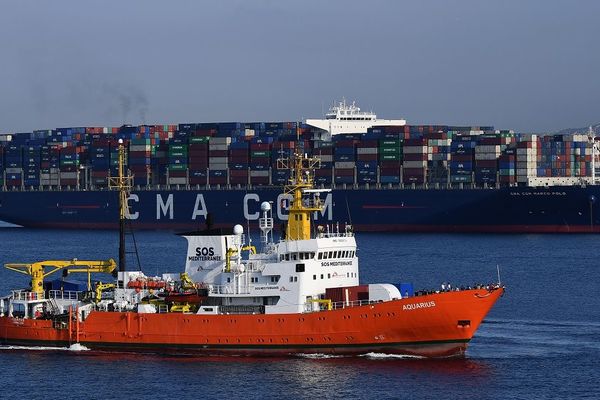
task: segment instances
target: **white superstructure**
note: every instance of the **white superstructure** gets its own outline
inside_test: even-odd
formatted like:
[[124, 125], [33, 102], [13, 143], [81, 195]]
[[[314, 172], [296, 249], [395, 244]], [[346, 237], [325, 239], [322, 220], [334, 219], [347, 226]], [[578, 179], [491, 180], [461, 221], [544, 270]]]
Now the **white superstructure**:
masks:
[[390, 126], [388, 125], [399, 126], [406, 125], [406, 119], [389, 120], [385, 119], [377, 119], [376, 113], [363, 111], [353, 102], [348, 104], [344, 99], [330, 108], [329, 112], [325, 114], [325, 119], [307, 119], [306, 124], [313, 126], [328, 132], [332, 135], [344, 133], [348, 134], [361, 133], [366, 133], [368, 128], [375, 126]]

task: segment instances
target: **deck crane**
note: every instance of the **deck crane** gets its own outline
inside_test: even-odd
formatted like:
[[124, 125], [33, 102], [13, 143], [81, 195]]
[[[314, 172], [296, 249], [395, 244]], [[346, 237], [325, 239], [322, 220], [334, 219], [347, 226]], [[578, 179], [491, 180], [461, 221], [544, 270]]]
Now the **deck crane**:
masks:
[[76, 273], [87, 273], [88, 281], [88, 290], [92, 290], [91, 277], [91, 273], [111, 273], [116, 269], [117, 265], [113, 259], [96, 261], [72, 259], [74, 260], [50, 260], [31, 263], [13, 263], [5, 264], [5, 268], [17, 272], [31, 276], [32, 291], [41, 296], [44, 292], [44, 279], [48, 276], [54, 273], [62, 270], [65, 274]]

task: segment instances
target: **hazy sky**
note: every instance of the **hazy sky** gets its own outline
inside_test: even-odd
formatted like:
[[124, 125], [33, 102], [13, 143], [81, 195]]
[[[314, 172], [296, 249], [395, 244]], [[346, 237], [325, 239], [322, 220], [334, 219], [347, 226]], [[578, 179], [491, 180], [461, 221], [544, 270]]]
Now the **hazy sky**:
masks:
[[484, 124], [521, 131], [540, 131], [582, 126], [600, 121], [600, 1], [550, 1], [546, 0], [494, 1], [398, 1], [324, 1], [190, 1], [110, 0], [96, 1], [0, 0], [0, 131], [7, 132], [70, 126], [107, 126], [123, 124], [184, 122], [296, 120], [321, 116], [323, 107], [344, 96], [386, 118], [405, 117], [409, 123]]

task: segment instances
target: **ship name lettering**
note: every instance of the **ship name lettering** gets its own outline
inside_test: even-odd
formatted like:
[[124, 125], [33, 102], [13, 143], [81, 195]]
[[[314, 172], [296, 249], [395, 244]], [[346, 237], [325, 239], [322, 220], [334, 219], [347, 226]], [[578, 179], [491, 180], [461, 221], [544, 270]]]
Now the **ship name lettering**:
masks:
[[197, 256], [214, 256], [214, 247], [196, 247], [195, 251]]
[[321, 266], [323, 267], [334, 266], [350, 266], [352, 265], [352, 261], [328, 261], [324, 262], [321, 262]]
[[414, 310], [422, 308], [429, 308], [434, 307], [436, 306], [435, 301], [430, 301], [428, 302], [424, 302], [408, 304], [403, 305], [403, 310]]
[[208, 212], [204, 199], [203, 195], [201, 194], [197, 194], [196, 198], [193, 212], [192, 216], [192, 220], [196, 220], [197, 216], [201, 216], [205, 218], [206, 219]]
[[254, 289], [257, 290], [279, 290], [279, 286], [255, 286]]
[[250, 213], [249, 210], [249, 201], [252, 200], [258, 203], [260, 199], [257, 193], [249, 193], [245, 195], [244, 194], [243, 202], [243, 206], [244, 218], [247, 220], [255, 220], [259, 219], [259, 212]]
[[[188, 261], [220, 261], [222, 260], [221, 256], [205, 256], [198, 255], [194, 256], [190, 256], [188, 257]], [[199, 270], [203, 270], [204, 269], [200, 267]]]
[[168, 195], [166, 202], [163, 201], [161, 194], [157, 194], [156, 213], [156, 218], [157, 220], [161, 219], [161, 212], [164, 217], [169, 213], [169, 219], [173, 219], [174, 215], [173, 200], [173, 195], [172, 193]]
[[139, 196], [136, 194], [130, 194], [128, 198], [127, 199], [127, 206], [125, 209], [125, 213], [126, 219], [133, 220], [137, 220], [139, 217], [139, 212], [131, 212], [131, 207], [129, 203], [131, 201], [139, 202]]

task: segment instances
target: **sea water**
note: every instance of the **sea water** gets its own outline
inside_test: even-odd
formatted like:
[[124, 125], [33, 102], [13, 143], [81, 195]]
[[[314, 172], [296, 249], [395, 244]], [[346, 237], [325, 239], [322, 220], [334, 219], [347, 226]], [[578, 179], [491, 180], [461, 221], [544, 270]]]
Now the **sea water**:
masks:
[[[230, 357], [178, 357], [89, 352], [84, 346], [57, 348], [0, 347], [0, 361], [2, 365], [0, 398], [25, 399], [57, 398], [64, 399], [214, 398], [385, 399], [433, 399], [450, 398], [473, 399], [503, 399], [600, 398], [600, 296], [600, 262], [597, 255], [600, 235], [486, 235], [424, 234], [357, 234], [361, 283], [412, 282], [416, 289], [438, 289], [443, 281], [456, 286], [496, 282], [499, 276], [507, 291], [492, 310], [471, 342], [465, 358], [433, 360], [371, 353], [356, 357], [334, 357], [326, 355], [268, 358]], [[48, 259], [94, 259], [117, 258], [118, 236], [113, 231], [88, 231], [0, 229], [0, 262], [30, 262]], [[186, 241], [170, 232], [136, 232], [136, 241], [142, 270], [149, 275], [182, 271], [185, 259]], [[0, 293], [7, 294], [11, 289], [28, 286], [28, 276], [0, 269]], [[130, 268], [137, 269], [137, 259], [131, 255], [127, 260]]]

